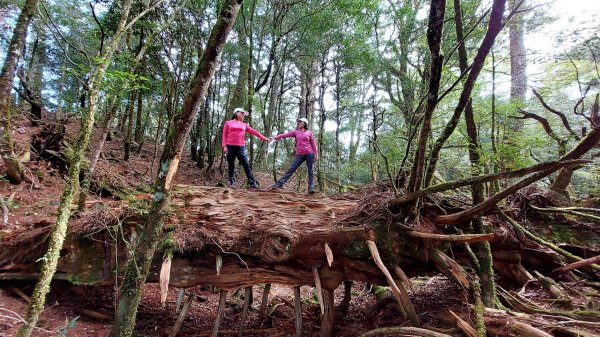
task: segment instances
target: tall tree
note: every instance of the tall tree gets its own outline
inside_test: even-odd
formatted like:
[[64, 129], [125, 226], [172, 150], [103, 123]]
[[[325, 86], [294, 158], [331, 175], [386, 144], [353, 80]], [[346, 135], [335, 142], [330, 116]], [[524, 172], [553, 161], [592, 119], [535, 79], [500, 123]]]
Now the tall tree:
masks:
[[465, 82], [452, 116], [439, 137], [436, 140], [431, 153], [425, 177], [425, 186], [428, 186], [433, 178], [442, 148], [454, 131], [467, 104], [471, 97], [475, 84], [484, 65], [486, 59], [495, 42], [497, 36], [503, 27], [502, 22], [506, 0], [494, 0], [492, 4], [492, 8], [487, 30], [474, 59], [472, 62], [470, 71]]
[[241, 0], [227, 0], [222, 3], [217, 20], [212, 30], [186, 97], [179, 116], [168, 132], [167, 139], [160, 162], [160, 168], [155, 181], [154, 192], [147, 223], [136, 245], [131, 259], [127, 264], [122, 284], [119, 290], [119, 300], [111, 336], [131, 336], [134, 330], [137, 310], [145, 280], [150, 270], [151, 262], [157, 247], [163, 236], [164, 221], [169, 203], [173, 186], [173, 179], [177, 171], [187, 137], [191, 130], [198, 107], [205, 99], [212, 79], [218, 67], [220, 55], [224, 47], [227, 37], [233, 26], [242, 2]]
[[0, 139], [0, 156], [4, 162], [7, 169], [7, 176], [10, 182], [14, 184], [20, 184], [24, 179], [24, 169], [21, 163], [15, 154], [13, 141], [11, 134], [11, 95], [13, 80], [17, 66], [18, 60], [22, 52], [28, 25], [36, 9], [38, 0], [26, 0], [13, 30], [12, 36], [3, 67], [0, 74], [0, 116], [4, 121], [4, 133]]
[[25, 322], [20, 328], [17, 337], [26, 337], [30, 335], [38, 320], [40, 314], [43, 310], [46, 296], [49, 290], [51, 281], [55, 273], [60, 254], [66, 234], [68, 224], [71, 213], [71, 204], [79, 184], [80, 167], [88, 147], [94, 123], [95, 115], [99, 105], [99, 87], [114, 53], [119, 45], [121, 37], [127, 29], [144, 14], [165, 0], [158, 0], [139, 15], [128, 23], [129, 13], [134, 0], [127, 0], [121, 4], [122, 11], [117, 27], [110, 43], [105, 50], [101, 50], [90, 73], [88, 85], [89, 107], [81, 119], [80, 129], [77, 135], [73, 153], [71, 158], [64, 189], [61, 195], [56, 222], [51, 231], [49, 241], [48, 250], [43, 259], [40, 275], [30, 302], [28, 306]]
[[[527, 54], [524, 42], [525, 24], [524, 15], [521, 9], [524, 7], [526, 0], [511, 0], [511, 12], [515, 13], [508, 24], [509, 28], [509, 40], [511, 83], [511, 88], [510, 95], [511, 101], [521, 107], [526, 103], [527, 85]], [[516, 123], [517, 129], [522, 129], [523, 123]]]
[[[477, 244], [477, 257], [479, 261], [479, 276], [481, 280], [482, 301], [486, 307], [494, 308], [496, 297], [492, 256], [490, 245], [488, 241]], [[481, 149], [477, 127], [474, 116], [472, 100], [470, 100], [466, 103], [464, 115], [469, 145], [469, 158], [471, 166], [471, 171], [473, 176], [478, 176], [482, 174], [481, 163]], [[468, 67], [468, 56], [464, 41], [463, 22], [463, 17], [460, 0], [454, 0], [455, 22], [456, 35], [458, 43], [458, 50], [459, 66], [462, 73], [466, 72]], [[485, 200], [483, 183], [478, 183], [471, 186], [471, 192], [473, 204], [479, 204]], [[486, 229], [481, 217], [475, 217], [472, 222], [474, 229], [480, 233], [485, 233]]]

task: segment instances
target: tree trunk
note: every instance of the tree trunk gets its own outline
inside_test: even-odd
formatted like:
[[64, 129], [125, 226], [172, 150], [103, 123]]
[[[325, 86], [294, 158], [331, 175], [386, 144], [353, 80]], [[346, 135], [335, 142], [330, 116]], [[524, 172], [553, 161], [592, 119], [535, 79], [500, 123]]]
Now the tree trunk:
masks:
[[[131, 93], [126, 112], [128, 121], [127, 125], [126, 134], [124, 142], [124, 156], [123, 160], [128, 161], [130, 155], [132, 138], [132, 134], [134, 119], [134, 109], [136, 98], [141, 95], [141, 89], [137, 89]], [[138, 105], [140, 102], [138, 99]]]
[[25, 323], [20, 327], [17, 337], [26, 337], [30, 335], [38, 320], [40, 314], [43, 310], [46, 296], [50, 288], [50, 283], [54, 275], [67, 230], [67, 226], [71, 213], [71, 204], [78, 187], [79, 180], [80, 166], [83, 160], [88, 146], [94, 123], [95, 114], [98, 108], [99, 92], [99, 86], [108, 66], [113, 54], [117, 48], [126, 23], [133, 0], [127, 0], [122, 5], [123, 10], [115, 33], [100, 62], [96, 64], [91, 73], [88, 89], [89, 99], [89, 109], [81, 120], [81, 124], [74, 147], [74, 153], [71, 159], [64, 190], [61, 196], [56, 223], [52, 230], [47, 252], [43, 261], [42, 269], [26, 314]]
[[[525, 29], [524, 14], [516, 13], [511, 19], [508, 25], [509, 27], [511, 78], [511, 90], [510, 95], [511, 101], [519, 107], [523, 107], [526, 103], [527, 83], [527, 62], [526, 55], [527, 51], [524, 42], [524, 33]], [[516, 0], [511, 0], [513, 6], [517, 3], [519, 3], [521, 8], [525, 5], [526, 0], [514, 1]], [[514, 126], [518, 128], [514, 131], [520, 131], [523, 127], [523, 122], [517, 122]], [[517, 10], [520, 8], [515, 8], [512, 10]]]
[[136, 120], [134, 136], [134, 139], [137, 144], [141, 144], [144, 133], [143, 130], [143, 96], [140, 88], [140, 90], [137, 96], [137, 103]]
[[120, 297], [111, 336], [131, 336], [135, 325], [137, 310], [144, 282], [150, 270], [152, 258], [158, 244], [161, 240], [166, 212], [171, 196], [172, 180], [176, 173], [186, 139], [190, 131], [196, 112], [197, 104], [204, 101], [212, 78], [217, 69], [219, 57], [223, 49], [228, 35], [232, 28], [241, 4], [240, 0], [227, 0], [221, 6], [219, 16], [212, 30], [204, 52], [201, 58], [189, 92], [184, 102], [180, 116], [169, 131], [155, 183], [155, 191], [152, 204], [149, 212], [147, 224], [140, 237], [134, 253], [127, 265], [121, 287], [119, 291]]
[[341, 192], [341, 148], [340, 141], [341, 119], [341, 109], [340, 105], [341, 95], [341, 74], [342, 68], [338, 61], [334, 59], [335, 83], [335, 120], [336, 124], [334, 144], [335, 146], [335, 167], [337, 175], [336, 183], [338, 184], [338, 192]]
[[421, 189], [425, 167], [425, 163], [427, 146], [427, 142], [430, 136], [433, 112], [437, 104], [443, 63], [443, 56], [441, 52], [441, 44], [443, 29], [446, 4], [445, 0], [432, 0], [430, 8], [427, 38], [430, 53], [429, 86], [427, 97], [427, 105], [422, 120], [422, 124], [410, 178], [408, 188], [408, 192], [412, 192]]
[[23, 48], [26, 32], [31, 18], [35, 12], [38, 0], [26, 0], [24, 5], [15, 25], [6, 56], [5, 61], [0, 74], [0, 118], [4, 120], [4, 134], [0, 139], [0, 156], [4, 162], [7, 168], [7, 177], [9, 181], [14, 184], [20, 184], [24, 179], [24, 170], [22, 165], [15, 155], [14, 150], [14, 146], [11, 134], [11, 95], [13, 80], [19, 57]]
[[[480, 266], [479, 271], [481, 283], [482, 297], [484, 305], [491, 308], [495, 308], [495, 289], [493, 265], [493, 259], [489, 242], [482, 242], [477, 244], [477, 256]], [[469, 144], [468, 145], [472, 176], [479, 176], [482, 174], [480, 153], [481, 149], [478, 138], [478, 132], [474, 117], [473, 110], [472, 101], [470, 98], [466, 105], [464, 114]], [[462, 13], [460, 4], [460, 0], [454, 0], [455, 20], [456, 35], [459, 42], [458, 51], [460, 71], [465, 72], [468, 67], [468, 57], [464, 41]], [[471, 186], [471, 192], [474, 205], [485, 201], [483, 183], [476, 183]], [[477, 232], [483, 234], [487, 232], [484, 224], [480, 217], [475, 217], [472, 222]]]
[[321, 63], [319, 94], [319, 122], [318, 145], [318, 156], [322, 160], [317, 161], [316, 165], [317, 173], [317, 179], [318, 189], [323, 192], [325, 191], [324, 187], [324, 183], [322, 167], [323, 158], [322, 156], [323, 152], [324, 138], [325, 134], [324, 125], [327, 117], [326, 114], [325, 104], [326, 82], [325, 69], [326, 63], [326, 59], [324, 56]]
[[84, 177], [81, 186], [82, 190], [80, 191], [78, 205], [79, 211], [84, 211], [87, 196], [86, 192], [90, 189], [91, 183], [97, 163], [102, 152], [111, 127], [113, 118], [120, 105], [120, 97], [116, 97], [113, 97], [109, 105], [109, 110], [103, 121], [101, 130], [102, 133], [100, 139], [96, 145], [93, 155], [91, 156], [89, 168], [83, 172]]
[[486, 59], [502, 27], [502, 21], [506, 0], [494, 0], [486, 34], [478, 50], [465, 83], [453, 115], [440, 136], [437, 139], [431, 152], [424, 185], [427, 186], [431, 184], [441, 149], [447, 140], [454, 131], [469, 100], [476, 81], [482, 69]]

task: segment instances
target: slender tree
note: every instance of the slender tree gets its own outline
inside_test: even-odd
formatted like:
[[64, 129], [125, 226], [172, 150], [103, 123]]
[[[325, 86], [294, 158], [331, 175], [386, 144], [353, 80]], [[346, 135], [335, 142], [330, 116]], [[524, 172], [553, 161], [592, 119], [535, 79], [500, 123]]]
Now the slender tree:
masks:
[[219, 65], [219, 58], [225, 44], [228, 35], [231, 30], [242, 2], [241, 0], [227, 0], [222, 3], [217, 20], [213, 28], [184, 102], [179, 116], [169, 130], [155, 183], [153, 198], [149, 213], [147, 224], [134, 250], [133, 255], [126, 268], [122, 284], [119, 290], [119, 301], [111, 336], [131, 336], [134, 330], [137, 310], [145, 280], [150, 270], [151, 262], [157, 247], [163, 236], [164, 221], [173, 186], [173, 179], [177, 171], [184, 147], [186, 139], [190, 132], [198, 107], [205, 99], [212, 79]]
[[17, 66], [18, 60], [23, 49], [27, 28], [37, 6], [38, 0], [26, 0], [13, 30], [12, 36], [3, 67], [0, 74], [0, 116], [4, 121], [4, 133], [0, 139], [0, 156], [4, 162], [7, 169], [7, 176], [10, 182], [14, 184], [20, 184], [24, 179], [24, 169], [21, 163], [15, 154], [13, 141], [11, 134], [11, 95], [13, 80]]
[[[493, 263], [490, 245], [488, 241], [477, 244], [477, 257], [479, 261], [479, 277], [481, 282], [482, 300], [486, 307], [495, 307], [496, 294], [494, 278]], [[477, 127], [474, 116], [472, 100], [469, 100], [465, 107], [464, 117], [466, 126], [469, 145], [469, 158], [471, 166], [471, 171], [473, 176], [479, 176], [482, 174], [481, 163], [481, 149]], [[460, 0], [454, 0], [455, 22], [456, 35], [458, 43], [458, 51], [459, 65], [461, 72], [467, 71], [468, 65], [468, 56], [464, 41], [462, 12]], [[484, 188], [483, 183], [478, 183], [471, 186], [471, 193], [474, 204], [478, 204], [484, 201]], [[475, 217], [472, 222], [476, 231], [483, 234], [487, 231], [480, 217]]]
[[50, 288], [51, 281], [55, 273], [60, 254], [66, 234], [68, 224], [71, 213], [71, 204], [78, 188], [80, 167], [88, 147], [96, 112], [99, 105], [99, 85], [124, 32], [136, 21], [147, 12], [164, 0], [159, 0], [127, 24], [129, 13], [133, 0], [127, 0], [122, 3], [122, 12], [114, 35], [110, 43], [103, 52], [102, 57], [97, 58], [89, 77], [88, 91], [89, 99], [89, 108], [81, 119], [81, 123], [74, 147], [74, 152], [71, 158], [64, 189], [61, 195], [56, 223], [51, 230], [47, 253], [42, 259], [42, 265], [40, 275], [30, 302], [28, 306], [25, 322], [20, 328], [17, 334], [18, 337], [25, 337], [30, 336], [44, 307], [45, 298]]

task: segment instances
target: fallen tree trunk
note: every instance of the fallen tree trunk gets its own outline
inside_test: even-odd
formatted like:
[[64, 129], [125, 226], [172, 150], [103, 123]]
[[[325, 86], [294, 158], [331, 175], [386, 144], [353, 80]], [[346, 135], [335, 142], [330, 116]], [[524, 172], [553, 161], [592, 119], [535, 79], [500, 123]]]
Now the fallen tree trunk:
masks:
[[[329, 293], [346, 281], [398, 285], [401, 301], [408, 312], [412, 310], [405, 293], [410, 286], [408, 278], [442, 273], [463, 288], [470, 288], [472, 279], [466, 266], [471, 261], [464, 242], [490, 241], [495, 265], [504, 281], [522, 285], [521, 274], [513, 271], [523, 270], [523, 265], [547, 275], [561, 264], [548, 262], [557, 258], [524, 236], [512, 235], [512, 226], [493, 217], [483, 218], [495, 232], [488, 234], [453, 234], [454, 228], [441, 228], [433, 225], [417, 227], [389, 226], [386, 216], [375, 216], [376, 204], [384, 211], [387, 205], [371, 197], [361, 200], [328, 198], [322, 195], [310, 195], [272, 191], [234, 190], [216, 187], [180, 186], [175, 187], [165, 227], [167, 235], [160, 245], [151, 266], [147, 282], [159, 283], [164, 251], [172, 252], [170, 271], [167, 279], [171, 286], [186, 288], [201, 285], [213, 285], [226, 290], [250, 287], [259, 284], [278, 284], [293, 287], [316, 285], [315, 269], [323, 294], [323, 303], [326, 308]], [[143, 195], [136, 201], [101, 204], [88, 202], [87, 209], [70, 227], [55, 277], [78, 284], [97, 285], [115, 284], [115, 271], [122, 275], [124, 263], [130, 253], [127, 247], [135, 245], [145, 218], [146, 201], [150, 196]], [[0, 279], [34, 279], [39, 273], [36, 262], [45, 250], [49, 227], [39, 227], [34, 229], [6, 235], [0, 243]], [[375, 247], [380, 261], [375, 263], [373, 257]], [[384, 276], [384, 269], [396, 271]], [[324, 327], [332, 326], [328, 320]]]

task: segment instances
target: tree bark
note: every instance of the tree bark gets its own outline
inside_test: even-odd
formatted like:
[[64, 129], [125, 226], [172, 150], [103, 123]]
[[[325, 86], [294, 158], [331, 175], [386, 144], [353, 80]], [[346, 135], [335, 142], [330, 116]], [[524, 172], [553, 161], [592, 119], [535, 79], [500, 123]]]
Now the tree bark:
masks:
[[11, 95], [13, 80], [18, 61], [24, 44], [27, 28], [37, 6], [38, 0], [26, 0], [24, 5], [15, 25], [10, 42], [3, 67], [0, 74], [0, 118], [4, 120], [4, 133], [0, 139], [0, 156], [4, 162], [7, 168], [7, 177], [9, 181], [14, 184], [20, 184], [24, 179], [24, 170], [22, 165], [15, 155], [14, 150], [14, 146], [11, 134]]
[[50, 283], [54, 275], [67, 230], [67, 226], [71, 213], [71, 204], [78, 187], [79, 180], [80, 166], [88, 146], [94, 123], [95, 114], [99, 104], [99, 86], [112, 57], [120, 41], [121, 34], [123, 34], [133, 0], [127, 0], [123, 5], [123, 10], [114, 36], [104, 55], [94, 67], [91, 73], [88, 89], [89, 99], [89, 108], [84, 116], [82, 116], [80, 129], [74, 147], [75, 151], [71, 160], [64, 189], [61, 196], [56, 223], [51, 232], [48, 250], [44, 258], [41, 272], [32, 297], [32, 301], [28, 307], [25, 322], [20, 328], [17, 334], [18, 337], [26, 337], [30, 335], [38, 320], [40, 314], [43, 310], [46, 296], [50, 288]]
[[[537, 173], [525, 178], [482, 202], [466, 210], [456, 213], [445, 215], [436, 216], [435, 221], [437, 225], [447, 224], [460, 223], [480, 214], [484, 211], [494, 207], [498, 202], [522, 188], [548, 176], [557, 170], [555, 169], [549, 169]], [[577, 159], [585, 154], [600, 142], [600, 127], [596, 127], [591, 132], [586, 135], [577, 146], [564, 156], [560, 158], [561, 161]]]
[[443, 64], [443, 56], [441, 52], [441, 43], [443, 31], [444, 19], [446, 4], [446, 0], [432, 0], [429, 15], [429, 21], [427, 34], [427, 38], [430, 52], [429, 87], [427, 95], [427, 105], [422, 120], [422, 125], [409, 181], [408, 188], [408, 192], [413, 192], [421, 189], [425, 164], [427, 147], [427, 143], [430, 136], [433, 113], [438, 102], [438, 98]]
[[234, 23], [242, 1], [238, 0], [227, 0], [221, 6], [218, 19], [213, 28], [182, 108], [180, 116], [169, 131], [155, 183], [155, 190], [147, 224], [139, 240], [132, 258], [127, 265], [122, 285], [119, 291], [120, 297], [111, 336], [131, 336], [135, 325], [137, 310], [144, 282], [150, 270], [151, 262], [156, 248], [162, 237], [166, 209], [170, 201], [173, 179], [177, 170], [185, 142], [193, 123], [197, 110], [198, 103], [202, 103], [206, 97], [211, 80], [219, 65], [219, 57], [224, 47], [228, 35]]
[[[527, 69], [526, 48], [524, 42], [524, 35], [525, 29], [524, 14], [516, 13], [511, 19], [509, 23], [509, 39], [511, 82], [511, 88], [510, 95], [511, 101], [519, 107], [524, 106], [526, 102], [527, 84]], [[519, 131], [524, 127], [522, 122], [513, 123], [514, 131]], [[525, 4], [526, 0], [511, 0], [512, 6], [518, 3], [522, 8]], [[518, 10], [519, 8], [513, 9]]]
[[[485, 241], [477, 244], [477, 257], [480, 267], [478, 271], [481, 282], [482, 299], [485, 306], [495, 308], [495, 298], [496, 298], [492, 255], [489, 242]], [[464, 115], [467, 132], [469, 154], [472, 176], [478, 176], [482, 174], [480, 153], [481, 149], [478, 137], [478, 132], [474, 117], [473, 108], [471, 99], [469, 99], [466, 104]], [[458, 50], [459, 64], [462, 73], [468, 70], [468, 56], [464, 41], [462, 13], [460, 0], [454, 0], [455, 20], [455, 26], [457, 38], [459, 42]], [[476, 183], [471, 186], [471, 193], [474, 204], [478, 204], [484, 201], [484, 196], [483, 183]], [[480, 217], [475, 217], [472, 222], [473, 226], [478, 233], [484, 234], [488, 231]]]
[[471, 67], [469, 74], [465, 83], [453, 115], [441, 135], [437, 139], [431, 153], [424, 184], [426, 186], [430, 185], [439, 158], [439, 154], [443, 146], [447, 140], [454, 131], [469, 100], [476, 81], [483, 67], [485, 60], [491, 49], [502, 27], [502, 21], [506, 0], [494, 0], [487, 31], [485, 36], [479, 48]]

